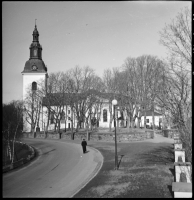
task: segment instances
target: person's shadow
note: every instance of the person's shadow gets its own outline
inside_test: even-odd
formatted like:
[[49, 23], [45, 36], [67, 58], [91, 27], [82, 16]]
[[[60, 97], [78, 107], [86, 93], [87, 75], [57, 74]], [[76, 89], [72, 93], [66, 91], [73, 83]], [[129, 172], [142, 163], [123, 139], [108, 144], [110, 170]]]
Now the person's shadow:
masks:
[[[118, 170], [122, 159], [124, 155], [120, 155], [120, 159], [118, 163]], [[119, 156], [118, 155], [118, 157], [119, 157]]]

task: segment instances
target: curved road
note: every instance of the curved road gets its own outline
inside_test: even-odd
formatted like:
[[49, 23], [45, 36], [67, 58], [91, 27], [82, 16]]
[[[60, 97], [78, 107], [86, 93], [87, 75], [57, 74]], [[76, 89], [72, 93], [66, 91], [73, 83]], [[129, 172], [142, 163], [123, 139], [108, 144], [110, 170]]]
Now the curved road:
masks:
[[69, 143], [63, 141], [39, 139], [25, 139], [24, 142], [35, 147], [39, 152], [40, 155], [36, 159], [26, 166], [20, 169], [3, 175], [3, 197], [71, 197], [87, 184], [88, 181], [92, 179], [101, 167], [102, 166], [103, 158], [101, 154], [96, 150], [87, 146], [87, 153], [83, 155], [81, 145]]

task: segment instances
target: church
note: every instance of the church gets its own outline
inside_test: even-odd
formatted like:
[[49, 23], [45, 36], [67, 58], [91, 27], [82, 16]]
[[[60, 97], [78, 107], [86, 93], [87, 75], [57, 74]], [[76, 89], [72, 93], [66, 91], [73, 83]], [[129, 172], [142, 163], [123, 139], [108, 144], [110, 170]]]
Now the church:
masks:
[[[49, 79], [48, 70], [42, 58], [42, 47], [39, 42], [39, 34], [36, 24], [32, 35], [33, 36], [33, 40], [29, 48], [30, 50], [30, 56], [29, 60], [25, 62], [24, 70], [21, 72], [23, 77], [23, 101], [26, 102], [26, 99], [30, 97], [28, 92], [30, 86], [32, 94], [37, 91], [38, 84], [36, 83], [40, 80], [44, 80], [44, 85], [47, 89], [47, 84]], [[33, 124], [34, 130], [39, 129], [39, 131], [45, 131], [45, 126], [48, 121], [48, 130], [54, 130], [54, 122], [51, 115], [48, 120], [48, 107], [46, 104], [46, 90], [43, 98], [40, 99], [39, 106], [35, 108], [33, 100], [33, 95], [32, 97], [32, 101], [30, 105], [24, 104], [24, 109], [30, 112], [25, 112], [23, 117], [24, 123], [24, 132], [32, 132], [32, 126]], [[110, 119], [112, 122], [111, 126], [114, 127], [114, 121], [112, 120], [113, 112], [113, 107], [112, 102], [109, 101], [109, 98], [105, 98], [108, 94], [104, 97], [101, 96], [101, 104], [100, 111], [98, 111], [97, 116], [92, 116], [98, 118], [97, 122], [97, 126], [107, 128], [110, 126]], [[61, 120], [60, 128], [62, 129], [66, 127], [71, 129], [71, 127], [76, 128], [77, 120], [75, 113], [70, 106], [66, 105], [65, 112], [66, 120], [62, 119]], [[125, 112], [119, 110], [118, 105], [116, 115], [118, 119], [122, 119], [122, 123], [118, 120], [116, 122], [116, 126], [120, 126], [125, 127], [127, 124], [127, 117]], [[162, 116], [161, 114], [155, 112], [155, 125], [159, 126]], [[151, 114], [147, 112], [146, 121], [149, 126], [152, 121]], [[140, 125], [142, 128], [144, 124], [144, 120], [143, 116]], [[37, 118], [32, 123], [32, 119]], [[82, 125], [85, 127], [85, 124]], [[38, 111], [39, 112], [33, 112]]]

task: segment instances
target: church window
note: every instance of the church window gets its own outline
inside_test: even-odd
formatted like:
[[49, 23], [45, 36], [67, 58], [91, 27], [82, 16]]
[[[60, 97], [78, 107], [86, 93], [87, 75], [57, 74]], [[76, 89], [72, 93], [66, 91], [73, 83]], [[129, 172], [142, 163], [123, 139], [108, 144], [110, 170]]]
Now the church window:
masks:
[[107, 122], [107, 110], [105, 108], [103, 111], [103, 122]]
[[37, 90], [37, 83], [36, 82], [32, 82], [32, 90]]
[[34, 56], [37, 56], [37, 49], [35, 49], [34, 52]]

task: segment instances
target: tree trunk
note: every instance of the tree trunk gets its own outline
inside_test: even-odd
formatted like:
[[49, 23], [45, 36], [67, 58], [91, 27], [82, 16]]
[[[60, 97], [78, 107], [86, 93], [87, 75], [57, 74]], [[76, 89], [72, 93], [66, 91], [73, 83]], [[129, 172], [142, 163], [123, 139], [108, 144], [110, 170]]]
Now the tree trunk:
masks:
[[152, 111], [152, 120], [153, 124], [152, 122], [153, 126], [153, 131], [155, 128], [155, 120], [154, 111]]
[[137, 128], [140, 128], [140, 122], [141, 118], [137, 117]]
[[146, 110], [144, 113], [144, 129], [146, 129]]
[[152, 101], [152, 118], [153, 130], [155, 129], [155, 122], [154, 109], [154, 101]]
[[130, 117], [131, 116], [127, 115], [127, 129], [129, 133], [130, 127]]
[[49, 122], [50, 116], [50, 112], [48, 108], [48, 115], [46, 127], [45, 134], [45, 139], [47, 134], [48, 132]]
[[12, 161], [11, 163], [13, 164], [15, 152], [15, 147], [14, 149], [15, 145], [15, 141], [18, 127], [18, 126], [17, 124], [14, 136], [13, 144], [13, 148]]
[[134, 128], [135, 120], [136, 119], [132, 119], [131, 129], [132, 128], [133, 129]]
[[109, 128], [109, 132], [111, 132], [112, 126], [113, 117], [112, 108], [112, 103], [109, 103], [109, 107], [110, 117]]
[[60, 120], [58, 120], [57, 132], [60, 133]]
[[31, 130], [33, 137], [34, 139], [35, 137], [35, 126], [33, 122], [31, 125]]
[[73, 135], [73, 120], [71, 120], [71, 132]]
[[111, 132], [112, 126], [113, 117], [111, 113], [110, 117], [109, 128], [109, 132]]
[[[66, 133], [66, 129], [67, 117], [68, 119], [67, 114], [67, 106], [66, 104], [66, 108], [65, 121], [65, 131]], [[72, 116], [72, 112], [71, 110], [71, 114]]]
[[88, 119], [86, 122], [86, 126], [87, 138], [88, 142], [90, 140], [89, 135], [89, 126]]
[[71, 140], [74, 140], [74, 132], [71, 132]]
[[76, 128], [76, 132], [78, 132], [79, 126], [79, 122], [78, 120]]

